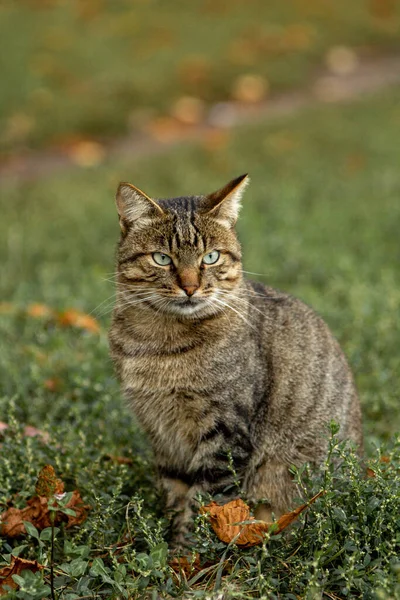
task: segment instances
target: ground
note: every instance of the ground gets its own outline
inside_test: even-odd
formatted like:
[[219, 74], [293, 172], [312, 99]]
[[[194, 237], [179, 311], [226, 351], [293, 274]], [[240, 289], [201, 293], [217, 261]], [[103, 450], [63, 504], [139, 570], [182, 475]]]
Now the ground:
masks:
[[[93, 593], [118, 596], [118, 585], [140, 598], [146, 589], [173, 595], [227, 587], [250, 599], [259, 588], [275, 597], [341, 597], [387, 597], [395, 593], [398, 546], [398, 488], [396, 434], [399, 430], [398, 389], [399, 362], [397, 322], [400, 305], [398, 231], [400, 179], [398, 159], [400, 89], [393, 89], [352, 105], [321, 107], [272, 124], [242, 127], [143, 161], [111, 163], [92, 170], [74, 170], [33, 183], [7, 184], [2, 197], [2, 283], [4, 303], [1, 308], [2, 414], [11, 427], [4, 435], [0, 473], [1, 503], [13, 500], [19, 507], [33, 494], [38, 471], [46, 463], [53, 464], [71, 491], [76, 486], [93, 509], [82, 527], [60, 532], [56, 540], [57, 586], [62, 598], [75, 598]], [[329, 479], [313, 479], [307, 491], [329, 490], [299, 527], [256, 550], [225, 550], [203, 523], [199, 524], [197, 549], [208, 566], [217, 565], [189, 584], [171, 575], [165, 561], [164, 528], [149, 449], [120, 395], [108, 355], [106, 335], [112, 303], [113, 254], [118, 232], [113, 196], [118, 180], [129, 180], [156, 197], [210, 191], [241, 172], [249, 170], [252, 180], [245, 197], [239, 228], [247, 270], [258, 274], [250, 275], [302, 298], [326, 319], [343, 346], [354, 371], [363, 406], [367, 454], [373, 458], [379, 477], [363, 479], [358, 475], [349, 479], [348, 472], [357, 470], [351, 455], [334, 485]], [[73, 308], [95, 316], [101, 325], [99, 332], [64, 325], [45, 309], [31, 309], [33, 301], [58, 312]], [[128, 525], [136, 544], [126, 546], [127, 571], [117, 576], [113, 545], [125, 538]], [[50, 434], [47, 442], [22, 435], [26, 423]], [[39, 549], [27, 540], [21, 552], [24, 557], [37, 558]], [[109, 457], [128, 456], [132, 464], [120, 464]], [[3, 557], [16, 544], [3, 539]], [[381, 453], [391, 456], [390, 466], [378, 462]], [[221, 555], [230, 565], [230, 573], [221, 569]], [[71, 564], [77, 558], [82, 561], [75, 576]], [[160, 565], [149, 556], [161, 551]], [[336, 514], [327, 529], [327, 514]], [[249, 581], [244, 577], [247, 568], [253, 575]]]

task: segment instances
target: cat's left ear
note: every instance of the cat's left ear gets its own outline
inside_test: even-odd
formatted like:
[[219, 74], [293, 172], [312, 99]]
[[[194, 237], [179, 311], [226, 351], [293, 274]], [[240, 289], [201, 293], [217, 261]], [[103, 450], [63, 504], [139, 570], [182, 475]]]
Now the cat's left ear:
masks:
[[147, 225], [152, 217], [159, 216], [164, 216], [164, 212], [157, 202], [152, 199], [148, 196], [143, 191], [129, 183], [124, 182], [119, 185], [116, 196], [116, 205], [119, 216], [120, 225], [122, 233], [125, 234], [129, 226], [134, 223], [140, 226]]
[[250, 180], [247, 173], [237, 178], [231, 181], [221, 189], [207, 196], [205, 200], [204, 213], [210, 215], [218, 221], [224, 226], [231, 229], [236, 223], [241, 205], [241, 199], [246, 188]]

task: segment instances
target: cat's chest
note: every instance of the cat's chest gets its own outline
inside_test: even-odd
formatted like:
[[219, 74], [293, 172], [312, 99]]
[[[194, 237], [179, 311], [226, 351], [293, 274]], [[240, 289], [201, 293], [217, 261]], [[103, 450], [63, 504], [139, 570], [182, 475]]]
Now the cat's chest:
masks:
[[204, 434], [211, 429], [218, 418], [219, 411], [207, 394], [198, 393], [191, 390], [184, 390], [172, 388], [155, 391], [137, 391], [131, 398], [134, 411], [151, 439], [153, 447], [160, 460], [164, 459], [168, 464], [188, 467], [194, 456]]

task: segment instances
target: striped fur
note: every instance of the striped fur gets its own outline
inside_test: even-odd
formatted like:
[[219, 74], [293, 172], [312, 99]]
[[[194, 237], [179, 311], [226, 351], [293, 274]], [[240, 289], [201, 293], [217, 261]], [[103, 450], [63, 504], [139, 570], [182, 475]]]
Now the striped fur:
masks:
[[[124, 393], [151, 442], [161, 481], [166, 493], [168, 509], [174, 513], [175, 540], [182, 543], [189, 524], [194, 497], [199, 492], [221, 493], [233, 484], [231, 461], [249, 500], [268, 499], [257, 515], [268, 519], [287, 510], [296, 492], [288, 468], [305, 462], [320, 463], [326, 454], [326, 424], [332, 419], [340, 424], [340, 435], [351, 440], [361, 449], [362, 435], [360, 407], [352, 376], [342, 351], [326, 325], [309, 307], [291, 296], [243, 278], [240, 247], [234, 227], [246, 178], [242, 176], [212, 195], [158, 200], [150, 200], [141, 190], [122, 183], [116, 196], [121, 228], [117, 267], [117, 300], [109, 336], [111, 352]], [[214, 250], [220, 251], [220, 259], [213, 265], [202, 264], [202, 256]], [[154, 252], [164, 253], [173, 260], [169, 266], [158, 266], [152, 256]], [[198, 286], [190, 297], [185, 293], [189, 281]]]

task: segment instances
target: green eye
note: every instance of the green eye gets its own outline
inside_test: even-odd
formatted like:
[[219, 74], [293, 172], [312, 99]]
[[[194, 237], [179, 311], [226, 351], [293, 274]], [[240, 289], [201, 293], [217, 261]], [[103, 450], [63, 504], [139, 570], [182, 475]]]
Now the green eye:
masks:
[[203, 258], [203, 263], [209, 265], [213, 264], [217, 262], [220, 256], [220, 252], [216, 250], [206, 254]]
[[157, 265], [163, 266], [167, 266], [172, 263], [172, 261], [171, 257], [163, 253], [157, 252], [156, 252], [152, 254], [152, 257], [154, 261]]

